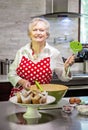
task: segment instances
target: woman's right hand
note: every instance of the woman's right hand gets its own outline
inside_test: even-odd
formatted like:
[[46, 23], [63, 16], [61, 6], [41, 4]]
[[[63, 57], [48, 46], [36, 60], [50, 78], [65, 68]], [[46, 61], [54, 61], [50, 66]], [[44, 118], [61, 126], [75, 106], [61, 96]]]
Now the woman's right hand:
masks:
[[29, 81], [24, 79], [22, 79], [18, 81], [18, 84], [24, 88], [25, 89], [29, 89], [31, 85]]

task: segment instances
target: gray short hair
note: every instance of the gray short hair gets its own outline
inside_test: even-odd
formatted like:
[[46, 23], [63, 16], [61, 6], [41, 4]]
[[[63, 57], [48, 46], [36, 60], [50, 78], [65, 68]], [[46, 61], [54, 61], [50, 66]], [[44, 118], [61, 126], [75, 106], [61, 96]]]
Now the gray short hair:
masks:
[[33, 20], [29, 23], [28, 30], [28, 34], [29, 36], [32, 29], [32, 27], [36, 25], [39, 21], [41, 21], [45, 23], [46, 29], [48, 36], [50, 33], [50, 25], [48, 21], [46, 19], [42, 18], [36, 18], [32, 19]]

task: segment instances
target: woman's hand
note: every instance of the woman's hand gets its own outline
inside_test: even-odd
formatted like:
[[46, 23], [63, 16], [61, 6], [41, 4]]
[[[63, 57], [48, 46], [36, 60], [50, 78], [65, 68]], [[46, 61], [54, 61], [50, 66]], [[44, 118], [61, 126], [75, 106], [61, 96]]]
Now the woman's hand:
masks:
[[30, 83], [28, 80], [22, 79], [18, 81], [18, 84], [24, 88], [25, 89], [29, 89], [31, 84]]
[[65, 62], [64, 65], [66, 72], [68, 68], [68, 67], [73, 65], [75, 60], [75, 55], [70, 56]]

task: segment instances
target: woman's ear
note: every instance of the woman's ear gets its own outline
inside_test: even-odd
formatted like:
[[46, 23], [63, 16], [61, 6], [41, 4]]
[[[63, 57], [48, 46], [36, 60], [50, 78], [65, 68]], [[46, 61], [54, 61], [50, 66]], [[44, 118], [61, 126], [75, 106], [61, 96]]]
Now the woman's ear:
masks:
[[50, 33], [47, 33], [47, 39], [50, 35]]

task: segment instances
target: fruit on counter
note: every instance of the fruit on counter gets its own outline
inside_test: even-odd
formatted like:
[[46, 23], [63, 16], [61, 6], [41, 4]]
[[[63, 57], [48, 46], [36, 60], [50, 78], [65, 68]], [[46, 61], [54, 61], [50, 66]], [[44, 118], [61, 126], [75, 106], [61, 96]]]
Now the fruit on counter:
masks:
[[73, 97], [69, 98], [69, 102], [70, 104], [74, 104], [75, 103], [75, 99], [76, 98]]
[[79, 98], [75, 98], [75, 102], [76, 104], [80, 104], [81, 103], [81, 99]]
[[69, 103], [72, 104], [80, 104], [81, 103], [81, 99], [77, 97], [73, 97], [69, 98]]

